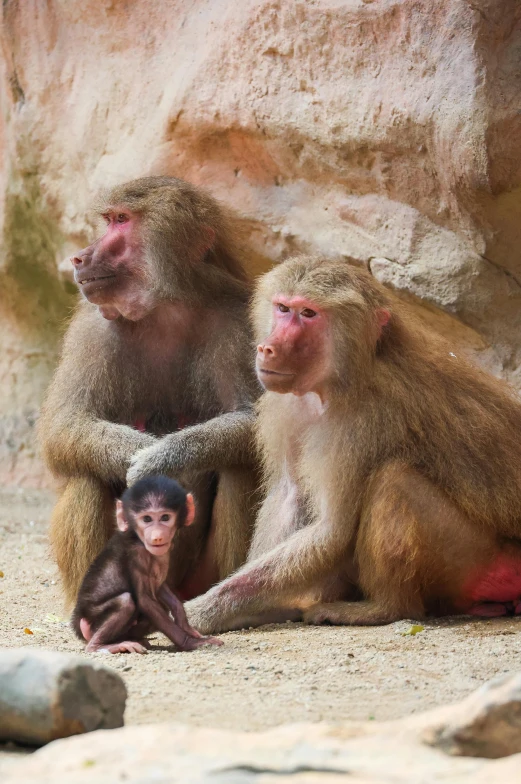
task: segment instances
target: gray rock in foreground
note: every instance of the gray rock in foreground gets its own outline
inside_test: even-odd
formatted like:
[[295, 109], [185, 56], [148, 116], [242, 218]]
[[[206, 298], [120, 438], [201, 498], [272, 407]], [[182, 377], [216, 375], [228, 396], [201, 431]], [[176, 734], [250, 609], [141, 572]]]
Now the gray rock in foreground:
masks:
[[33, 648], [0, 651], [0, 740], [5, 741], [9, 740], [36, 745], [41, 745], [53, 740], [99, 729], [110, 729], [123, 726], [123, 717], [126, 699], [126, 688], [120, 676], [112, 670], [102, 665], [74, 656]]
[[[131, 726], [108, 733], [97, 732], [85, 737], [71, 738], [53, 743], [21, 762], [2, 784], [110, 784], [121, 780], [128, 784], [269, 784], [383, 784], [518, 784], [521, 779], [521, 754], [513, 754], [519, 747], [519, 707], [521, 675], [491, 681], [461, 703], [392, 722], [353, 722], [336, 725], [319, 723], [283, 726], [261, 733], [224, 731], [169, 724]], [[504, 755], [504, 759], [485, 759]]]

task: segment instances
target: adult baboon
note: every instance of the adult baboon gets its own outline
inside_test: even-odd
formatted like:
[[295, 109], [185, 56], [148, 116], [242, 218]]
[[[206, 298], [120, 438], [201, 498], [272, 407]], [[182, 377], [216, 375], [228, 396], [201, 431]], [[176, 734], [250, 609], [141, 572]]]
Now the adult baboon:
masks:
[[309, 623], [380, 624], [407, 617], [458, 612], [493, 615], [521, 613], [521, 402], [505, 384], [470, 364], [444, 341], [422, 327], [405, 306], [364, 271], [342, 263], [299, 256], [284, 263], [261, 279], [255, 296], [254, 319], [258, 342], [257, 365], [259, 377], [267, 391], [259, 402], [258, 438], [263, 454], [267, 495], [258, 518], [247, 564], [234, 575], [186, 606], [190, 621], [205, 634], [265, 620], [273, 610], [300, 609]]
[[124, 488], [129, 467], [133, 480], [150, 473], [175, 475], [194, 492], [199, 519], [179, 535], [186, 547], [176, 546], [176, 574], [189, 580], [187, 594], [196, 594], [243, 563], [248, 547], [255, 482], [251, 449], [252, 403], [260, 390], [251, 365], [251, 339], [247, 315], [249, 289], [227, 213], [209, 196], [186, 182], [172, 177], [148, 177], [113, 188], [99, 209], [107, 224], [106, 234], [72, 258], [75, 279], [83, 296], [66, 335], [61, 362], [49, 390], [40, 421], [40, 435], [46, 461], [63, 486], [52, 518], [50, 536], [69, 602], [73, 601], [86, 570], [114, 530], [115, 499]]

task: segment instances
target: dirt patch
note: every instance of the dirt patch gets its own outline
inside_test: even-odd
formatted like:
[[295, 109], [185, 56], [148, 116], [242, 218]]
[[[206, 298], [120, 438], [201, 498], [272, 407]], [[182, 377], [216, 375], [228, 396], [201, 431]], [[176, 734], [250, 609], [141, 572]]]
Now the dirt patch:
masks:
[[[284, 723], [304, 721], [381, 720], [396, 718], [460, 699], [494, 675], [518, 671], [521, 652], [521, 619], [475, 621], [464, 617], [426, 623], [423, 631], [413, 636], [402, 636], [412, 625], [409, 621], [376, 628], [305, 627], [301, 624], [287, 624], [225, 634], [223, 648], [176, 654], [159, 634], [152, 640], [154, 648], [147, 656], [97, 654], [124, 677], [129, 693], [126, 715], [126, 724], [146, 723], [172, 720], [192, 725], [256, 731]], [[46, 531], [53, 500], [51, 493], [40, 491], [0, 490], [0, 591], [0, 647], [38, 646], [81, 654], [83, 648], [70, 629], [64, 616], [59, 578], [50, 557]], [[0, 751], [0, 773], [15, 764], [17, 755]]]

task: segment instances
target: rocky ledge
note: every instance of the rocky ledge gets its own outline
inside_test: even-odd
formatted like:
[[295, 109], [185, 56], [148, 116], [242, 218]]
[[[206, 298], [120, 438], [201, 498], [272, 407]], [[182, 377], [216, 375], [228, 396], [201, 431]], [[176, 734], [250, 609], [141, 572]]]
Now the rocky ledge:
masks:
[[410, 784], [441, 782], [456, 784], [508, 784], [520, 781], [521, 765], [521, 674], [492, 680], [459, 704], [444, 707], [416, 716], [386, 723], [304, 724], [278, 727], [263, 733], [247, 733], [193, 728], [172, 724], [134, 726], [109, 731], [105, 730], [54, 742], [19, 764], [3, 784], [87, 784], [142, 783], [169, 784], [211, 783], [216, 784], [331, 784], [342, 781], [359, 784]]

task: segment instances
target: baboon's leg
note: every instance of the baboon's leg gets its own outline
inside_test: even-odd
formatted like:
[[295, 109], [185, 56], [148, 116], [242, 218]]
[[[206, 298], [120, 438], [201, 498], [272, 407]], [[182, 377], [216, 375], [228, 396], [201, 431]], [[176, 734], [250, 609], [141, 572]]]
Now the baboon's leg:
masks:
[[82, 580], [89, 566], [101, 550], [115, 529], [115, 502], [111, 491], [99, 480], [89, 477], [74, 477], [69, 479], [56, 505], [51, 518], [49, 533], [52, 549], [62, 577], [67, 607], [74, 603]]
[[246, 561], [259, 500], [258, 493], [259, 480], [254, 470], [246, 468], [227, 469], [220, 474], [217, 495], [214, 503], [211, 529], [208, 546], [213, 552], [217, 564], [219, 580], [223, 579], [238, 569]]
[[373, 625], [389, 623], [399, 619], [423, 617], [429, 605], [442, 605], [454, 611], [464, 599], [464, 585], [466, 576], [490, 563], [497, 550], [493, 536], [485, 531], [479, 535], [475, 525], [459, 510], [445, 494], [424, 476], [398, 462], [393, 462], [380, 470], [372, 479], [364, 504], [356, 547], [360, 586], [367, 601], [319, 603], [305, 613], [305, 620], [311, 623]]

